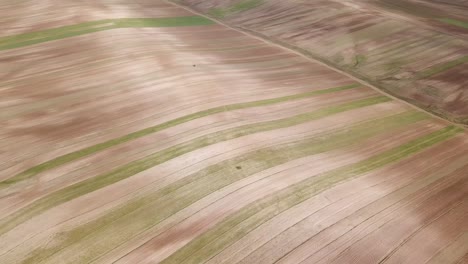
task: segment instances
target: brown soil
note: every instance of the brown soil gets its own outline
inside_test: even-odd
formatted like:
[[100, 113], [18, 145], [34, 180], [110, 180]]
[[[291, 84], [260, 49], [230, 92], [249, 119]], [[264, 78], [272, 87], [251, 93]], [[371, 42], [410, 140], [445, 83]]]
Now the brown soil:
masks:
[[[465, 124], [468, 117], [468, 99], [464, 97], [460, 99], [460, 103], [453, 103], [448, 99], [456, 96], [466, 90], [463, 83], [467, 78], [458, 78], [447, 72], [450, 82], [436, 83], [430, 86], [426, 85], [427, 78], [419, 79], [417, 72], [423, 72], [434, 65], [443, 64], [455, 59], [468, 55], [468, 30], [463, 34], [455, 34], [452, 25], [441, 25], [437, 18], [446, 18], [445, 14], [452, 14], [454, 18], [468, 8], [466, 1], [461, 1], [456, 4], [447, 2], [415, 1], [408, 0], [390, 1], [286, 1], [268, 0], [256, 7], [245, 11], [229, 14], [221, 19], [230, 25], [243, 29], [267, 39], [296, 50], [355, 76], [379, 88], [384, 91], [424, 109], [450, 120]], [[213, 0], [184, 0], [180, 3], [208, 15], [214, 8], [227, 8], [237, 1]], [[466, 71], [468, 63], [458, 66]], [[435, 12], [424, 11], [424, 7]], [[422, 11], [430, 15], [421, 15]], [[429, 94], [428, 90], [436, 91]], [[465, 15], [461, 20], [467, 20]]]
[[[302, 159], [279, 166], [273, 170], [274, 174], [269, 175], [267, 170], [261, 173], [262, 176], [267, 175], [268, 176], [234, 192], [233, 189], [238, 188], [235, 184], [228, 187], [225, 192], [215, 194], [223, 198], [218, 199], [207, 197], [209, 201], [217, 201], [208, 207], [201, 209], [195, 214], [182, 221], [175, 226], [160, 234], [129, 254], [119, 260], [119, 263], [129, 263], [133, 262], [143, 263], [149, 260], [157, 262], [163, 259], [197, 236], [207, 231], [218, 222], [223, 220], [225, 216], [231, 214], [237, 209], [263, 197], [311, 176], [308, 168], [314, 168], [314, 174], [318, 175], [322, 172], [341, 166], [354, 163], [361, 160], [390, 148], [398, 144], [395, 139], [406, 141], [416, 138], [430, 131], [419, 125], [413, 130], [405, 131], [406, 135], [396, 133], [378, 136], [363, 143], [364, 146], [374, 146], [376, 142], [381, 142], [386, 141], [390, 144], [381, 144], [382, 148], [376, 149], [375, 147], [365, 148], [358, 146], [341, 151], [334, 151], [308, 158]], [[196, 225], [199, 227], [193, 231], [191, 239], [188, 239], [185, 234], [181, 237], [174, 234], [185, 228], [184, 226], [193, 226]], [[210, 219], [201, 224], [198, 219]], [[163, 243], [167, 240], [172, 240], [173, 243]], [[261, 175], [253, 175], [252, 177], [257, 178]], [[303, 163], [298, 167], [297, 162]], [[254, 180], [249, 178], [249, 183]], [[169, 244], [172, 248], [167, 248]]]
[[[221, 25], [195, 27], [122, 29], [100, 32], [0, 52], [0, 180], [7, 179], [24, 170], [62, 155], [152, 126], [214, 107], [292, 95], [355, 83], [353, 79], [307, 59]], [[406, 158], [336, 185], [276, 216], [222, 250], [208, 263], [332, 263], [418, 262], [447, 260], [464, 262], [467, 225], [467, 191], [468, 138], [466, 132]], [[18, 263], [64, 242], [64, 247], [54, 252], [51, 260], [38, 257], [33, 261], [66, 263], [88, 254], [82, 240], [68, 243], [63, 234], [108, 214], [131, 201], [159, 191], [173, 183], [207, 167], [260, 149], [329, 133], [361, 123], [412, 110], [408, 105], [392, 100], [387, 102], [338, 113], [294, 126], [251, 134], [202, 147], [119, 181], [43, 211], [0, 235], [0, 263]], [[136, 234], [115, 248], [94, 257], [96, 263], [156, 263], [166, 258], [247, 205], [310, 177], [369, 158], [446, 127], [448, 122], [429, 118], [363, 140], [358, 144], [290, 161], [248, 176], [203, 197], [148, 229]], [[72, 184], [96, 177], [135, 160], [198, 137], [234, 127], [279, 119], [380, 95], [368, 86], [293, 101], [223, 112], [195, 119], [107, 149], [40, 173], [31, 179], [0, 190], [0, 220]], [[395, 24], [374, 9], [356, 13], [356, 9], [363, 7], [350, 1], [291, 1], [274, 1], [245, 13], [246, 17], [228, 17], [228, 22], [238, 21], [265, 30], [274, 35], [319, 47], [324, 44], [314, 40], [318, 36], [329, 43], [334, 43], [334, 35], [341, 30], [358, 35], [369, 28], [388, 29]], [[100, 19], [127, 17], [167, 17], [193, 14], [186, 10], [160, 0], [67, 1], [60, 2], [49, 0], [34, 4], [30, 1], [5, 0], [0, 5], [0, 23], [6, 35]], [[450, 97], [462, 88], [452, 87], [463, 79], [464, 69], [459, 66], [417, 82], [438, 87], [446, 84], [444, 92], [457, 114], [464, 115], [464, 94]], [[355, 50], [344, 37], [342, 43], [348, 60], [357, 51], [373, 50], [378, 58], [381, 47], [388, 47], [384, 41], [358, 43]], [[409, 64], [410, 70], [419, 69], [426, 63], [435, 63], [423, 57], [440, 49], [438, 41], [427, 51], [421, 51], [422, 61]], [[200, 9], [228, 6], [236, 1], [192, 1]], [[337, 24], [313, 21], [315, 16], [335, 16]], [[362, 67], [382, 73], [374, 59]], [[393, 35], [419, 31], [407, 25]], [[113, 237], [98, 237], [98, 242], [104, 244]], [[275, 13], [274, 19], [268, 17], [267, 6]], [[325, 7], [310, 16], [319, 3]], [[233, 171], [240, 174], [244, 168], [233, 166]], [[451, 49], [440, 53], [454, 55], [457, 51]], [[290, 33], [278, 24], [291, 26]], [[303, 9], [290, 8], [293, 2]], [[447, 40], [444, 36], [436, 39], [442, 43]]]

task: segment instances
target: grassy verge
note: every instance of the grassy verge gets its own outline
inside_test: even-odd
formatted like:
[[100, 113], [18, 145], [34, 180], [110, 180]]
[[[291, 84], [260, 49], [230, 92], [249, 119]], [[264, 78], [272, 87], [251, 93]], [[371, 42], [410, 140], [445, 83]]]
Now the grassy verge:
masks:
[[[375, 135], [428, 118], [427, 115], [412, 111], [380, 119], [370, 121], [340, 130], [322, 134], [306, 139], [291, 143], [265, 148], [212, 165], [147, 196], [130, 202], [102, 217], [60, 236], [61, 242], [50, 248], [40, 249], [30, 256], [30, 263], [36, 263], [40, 259], [46, 259], [66, 248], [71, 251], [75, 259], [70, 259], [70, 263], [83, 262], [88, 262], [141, 233], [193, 203], [218, 190], [244, 178], [267, 169], [295, 159], [352, 145]], [[48, 263], [54, 263], [54, 260], [47, 260]], [[80, 252], [81, 256], [77, 256], [76, 252]], [[236, 166], [243, 169], [237, 170]], [[58, 255], [56, 259], [61, 259]]]
[[86, 22], [75, 25], [59, 27], [58, 28], [48, 29], [36, 32], [25, 33], [17, 35], [4, 37], [0, 38], [0, 50], [4, 50], [17, 48], [40, 43], [50, 41], [97, 32], [111, 29], [135, 27], [166, 27], [189, 26], [209, 25], [214, 23], [214, 22], [206, 18], [198, 16], [189, 16], [185, 17], [153, 18], [134, 18], [110, 19], [90, 22]]
[[196, 119], [219, 113], [224, 112], [248, 108], [264, 106], [279, 103], [296, 100], [304, 99], [310, 97], [356, 88], [360, 86], [359, 84], [352, 84], [343, 86], [319, 90], [293, 95], [269, 99], [235, 104], [217, 107], [198, 112], [169, 121], [164, 123], [141, 130], [102, 143], [60, 156], [51, 160], [35, 166], [28, 169], [6, 180], [0, 182], [0, 189], [4, 188], [10, 185], [33, 177], [38, 174], [47, 170], [52, 169], [95, 153], [123, 143], [131, 141], [181, 124]]
[[271, 196], [267, 197], [244, 208], [240, 211], [225, 220], [209, 231], [197, 238], [161, 263], [202, 263], [212, 257], [225, 248], [250, 232], [273, 217], [327, 189], [343, 181], [351, 179], [363, 174], [397, 161], [401, 160], [425, 149], [433, 145], [446, 140], [463, 131], [459, 128], [450, 126], [370, 158], [354, 164], [346, 166], [326, 172], [316, 177], [310, 178]]
[[177, 157], [203, 147], [255, 133], [297, 125], [305, 122], [319, 119], [327, 116], [346, 111], [385, 102], [391, 100], [387, 97], [378, 96], [336, 106], [324, 108], [316, 111], [297, 115], [292, 117], [249, 125], [237, 127], [199, 137], [191, 141], [179, 144], [150, 155], [142, 159], [134, 161], [119, 167], [109, 172], [74, 184], [40, 199], [18, 211], [0, 220], [0, 235], [10, 230], [21, 223], [26, 221], [32, 217], [58, 205], [122, 180], [143, 171]]

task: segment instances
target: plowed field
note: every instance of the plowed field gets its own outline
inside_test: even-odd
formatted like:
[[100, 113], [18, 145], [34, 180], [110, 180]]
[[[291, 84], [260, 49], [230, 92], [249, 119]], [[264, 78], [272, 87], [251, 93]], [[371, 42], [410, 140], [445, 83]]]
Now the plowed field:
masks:
[[231, 25], [295, 50], [350, 74], [388, 93], [442, 117], [468, 126], [468, 2], [464, 0], [439, 1], [419, 0], [254, 0], [174, 0], [198, 11], [219, 19]]
[[460, 263], [468, 259], [468, 134], [462, 129], [381, 94], [336, 71], [291, 52], [237, 31], [164, 1], [65, 1], [3, 1], [0, 5], [2, 35], [0, 49], [0, 263], [345, 263]]

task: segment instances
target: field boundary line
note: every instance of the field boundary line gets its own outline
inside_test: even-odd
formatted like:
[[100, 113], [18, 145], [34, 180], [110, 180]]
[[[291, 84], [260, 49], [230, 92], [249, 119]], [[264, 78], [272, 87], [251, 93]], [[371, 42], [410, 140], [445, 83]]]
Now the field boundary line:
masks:
[[282, 41], [273, 39], [261, 33], [257, 32], [241, 27], [234, 26], [208, 15], [195, 10], [188, 6], [172, 0], [162, 0], [164, 1], [184, 9], [195, 14], [212, 20], [221, 25], [236, 31], [253, 38], [257, 39], [270, 45], [275, 46], [300, 56], [310, 61], [326, 67], [332, 70], [348, 77], [384, 95], [404, 104], [427, 114], [434, 118], [458, 127], [463, 129], [466, 133], [468, 130], [468, 125], [464, 125], [444, 118], [415, 105], [407, 101], [397, 97], [374, 85], [369, 82], [337, 68], [325, 62], [314, 56], [305, 50], [288, 44]]

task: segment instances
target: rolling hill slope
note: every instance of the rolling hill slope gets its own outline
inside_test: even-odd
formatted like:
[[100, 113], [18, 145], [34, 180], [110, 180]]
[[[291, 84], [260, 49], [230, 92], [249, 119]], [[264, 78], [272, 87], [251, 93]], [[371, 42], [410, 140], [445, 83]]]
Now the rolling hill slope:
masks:
[[[34, 7], [31, 1], [6, 1], [0, 3], [0, 10], [21, 14], [18, 18], [4, 16], [0, 23], [9, 33], [0, 38], [0, 158], [0, 263], [374, 263], [461, 263], [468, 255], [468, 135], [465, 130], [384, 95], [344, 75], [296, 54], [234, 30], [164, 1], [71, 1], [44, 1]], [[235, 12], [257, 5], [251, 2], [235, 7]]]

